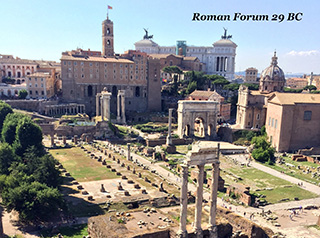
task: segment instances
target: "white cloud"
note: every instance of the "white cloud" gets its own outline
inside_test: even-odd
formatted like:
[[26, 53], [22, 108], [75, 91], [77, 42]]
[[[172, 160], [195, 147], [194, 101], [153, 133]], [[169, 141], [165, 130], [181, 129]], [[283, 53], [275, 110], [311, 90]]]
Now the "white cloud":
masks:
[[318, 50], [302, 51], [293, 51], [295, 50], [291, 51], [288, 53], [287, 54], [287, 55], [292, 56], [315, 56], [320, 55], [320, 51]]

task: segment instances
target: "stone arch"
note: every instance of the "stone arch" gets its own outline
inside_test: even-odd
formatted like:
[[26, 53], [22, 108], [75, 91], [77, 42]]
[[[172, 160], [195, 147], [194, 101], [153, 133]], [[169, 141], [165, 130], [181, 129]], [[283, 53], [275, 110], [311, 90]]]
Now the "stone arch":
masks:
[[190, 136], [190, 125], [187, 124], [184, 129], [184, 135], [188, 137]]
[[140, 97], [140, 88], [138, 85], [135, 89], [135, 95], [136, 97]]
[[117, 91], [118, 91], [116, 86], [113, 86], [112, 89], [112, 96], [117, 96]]
[[89, 85], [88, 88], [88, 97], [92, 97], [93, 95], [93, 89], [92, 85]]
[[196, 117], [194, 123], [194, 127], [195, 135], [199, 137], [204, 137], [205, 135], [205, 121], [201, 116], [197, 116], [199, 117]]
[[[178, 134], [181, 139], [185, 136], [190, 137], [196, 136], [208, 139], [214, 139], [216, 136], [216, 130], [218, 111], [218, 102], [212, 101], [182, 100], [178, 102]], [[186, 125], [190, 126], [188, 129], [190, 133], [186, 133]], [[208, 127], [210, 124], [210, 133], [207, 132], [209, 131]]]

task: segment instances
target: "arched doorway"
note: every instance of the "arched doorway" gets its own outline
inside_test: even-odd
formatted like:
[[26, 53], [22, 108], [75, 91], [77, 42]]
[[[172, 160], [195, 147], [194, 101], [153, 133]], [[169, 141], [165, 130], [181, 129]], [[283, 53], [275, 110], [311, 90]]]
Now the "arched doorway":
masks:
[[88, 97], [92, 97], [93, 95], [93, 88], [90, 84], [88, 87]]
[[194, 122], [194, 135], [198, 137], [205, 137], [205, 133], [204, 122], [203, 118], [199, 117], [197, 117]]
[[190, 136], [190, 125], [186, 125], [184, 129], [184, 135], [188, 137]]

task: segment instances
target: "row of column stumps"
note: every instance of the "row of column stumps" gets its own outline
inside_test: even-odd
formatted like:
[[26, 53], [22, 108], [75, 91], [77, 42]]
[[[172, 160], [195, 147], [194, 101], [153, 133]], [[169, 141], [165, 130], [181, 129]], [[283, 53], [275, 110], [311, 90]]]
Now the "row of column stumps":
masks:
[[[210, 208], [209, 223], [208, 227], [210, 238], [218, 238], [217, 228], [216, 224], [217, 204], [218, 179], [219, 177], [219, 161], [220, 145], [218, 142], [217, 153], [217, 161], [212, 164], [213, 169], [212, 170], [211, 195], [210, 193]], [[177, 238], [188, 238], [188, 233], [186, 228], [187, 218], [187, 211], [188, 199], [187, 195], [188, 191], [188, 165], [186, 164], [181, 166], [182, 168], [182, 182], [181, 186], [180, 207], [180, 225], [179, 230], [177, 233]], [[204, 168], [205, 164], [200, 164], [202, 165], [197, 165], [199, 171], [197, 181], [196, 199], [195, 216], [195, 220], [194, 224], [193, 231], [197, 238], [203, 238], [203, 232], [201, 226], [201, 219], [203, 196], [203, 190]]]
[[[55, 147], [55, 139], [54, 135], [50, 135], [50, 137], [51, 147]], [[67, 140], [66, 136], [62, 136], [62, 142], [64, 146], [67, 145], [67, 141], [65, 140]]]

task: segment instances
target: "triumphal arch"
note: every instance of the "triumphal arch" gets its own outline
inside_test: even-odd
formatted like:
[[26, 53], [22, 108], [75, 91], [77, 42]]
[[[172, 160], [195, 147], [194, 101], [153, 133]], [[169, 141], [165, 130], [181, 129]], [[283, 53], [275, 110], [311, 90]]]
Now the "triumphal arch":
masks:
[[188, 169], [192, 166], [196, 166], [199, 171], [197, 181], [196, 197], [195, 216], [193, 231], [196, 238], [203, 238], [203, 231], [201, 225], [202, 206], [203, 200], [204, 167], [207, 163], [212, 165], [212, 181], [209, 201], [210, 211], [208, 224], [209, 236], [211, 238], [218, 238], [216, 222], [217, 206], [217, 197], [219, 174], [219, 165], [220, 143], [216, 148], [204, 146], [201, 146], [201, 142], [196, 144], [193, 144], [192, 149], [187, 155], [185, 160], [182, 166], [182, 182], [181, 186], [180, 207], [180, 226], [177, 235], [178, 238], [188, 238], [188, 232], [186, 228], [187, 219], [188, 191]]
[[198, 137], [202, 137], [206, 139], [214, 139], [216, 136], [216, 129], [218, 109], [218, 102], [212, 101], [201, 101], [183, 100], [178, 101], [178, 134], [180, 138], [187, 137], [194, 137], [196, 132]]

